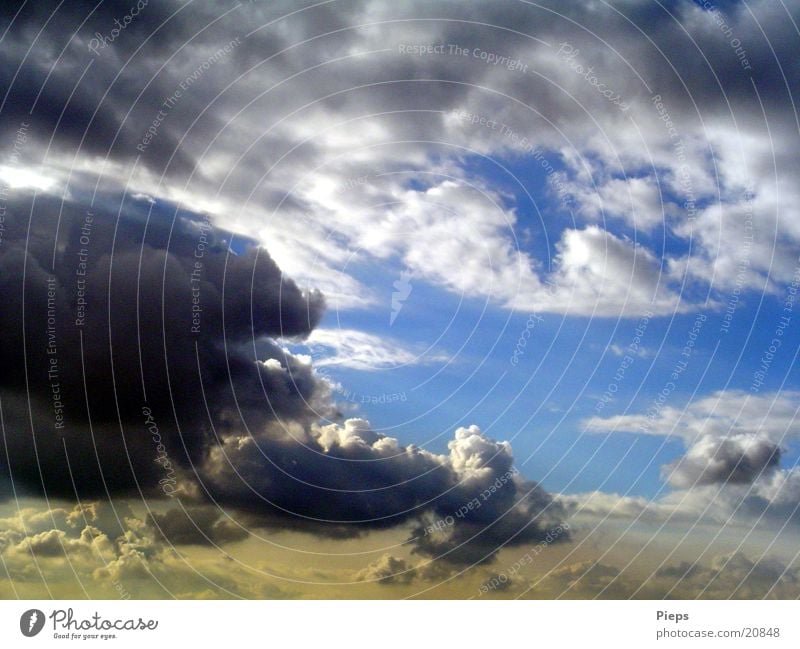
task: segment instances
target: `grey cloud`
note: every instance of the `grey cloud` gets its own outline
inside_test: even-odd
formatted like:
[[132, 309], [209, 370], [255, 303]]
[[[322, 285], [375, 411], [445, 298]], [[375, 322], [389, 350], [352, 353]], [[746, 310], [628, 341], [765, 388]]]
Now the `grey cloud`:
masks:
[[[93, 106], [124, 61], [123, 79], [134, 84], [118, 82], [102, 103], [97, 128], [107, 119], [110, 126], [126, 113], [143, 83], [157, 68], [157, 63], [189, 41], [186, 48], [134, 106], [138, 112], [123, 124], [122, 135], [129, 160], [135, 158], [134, 135], [148, 125], [152, 113], [180, 79], [177, 70], [188, 70], [233, 33], [247, 33], [256, 25], [277, 21], [256, 32], [222, 64], [243, 72], [288, 45], [321, 36], [257, 67], [246, 79], [260, 83], [237, 84], [216, 108], [225, 112], [253, 98], [254, 94], [299, 71], [304, 73], [270, 92], [263, 103], [284, 114], [313, 100], [340, 90], [354, 89], [326, 100], [322, 106], [333, 119], [402, 108], [450, 109], [467, 104], [508, 108], [513, 102], [471, 84], [486, 86], [529, 104], [553, 123], [565, 126], [572, 139], [594, 128], [583, 107], [571, 100], [561, 88], [532, 74], [506, 73], [471, 56], [399, 56], [397, 51], [337, 63], [314, 70], [309, 68], [343, 53], [385, 48], [394, 49], [399, 42], [452, 43], [519, 58], [550, 79], [558, 80], [591, 108], [601, 127], [613, 122], [614, 113], [605, 114], [603, 100], [584, 80], [559, 69], [551, 58], [542, 59], [540, 52], [552, 51], [525, 36], [530, 33], [553, 45], [567, 41], [580, 50], [599, 75], [613, 76], [638, 103], [637, 116], [654, 118], [636, 72], [669, 100], [673, 113], [692, 130], [699, 126], [697, 110], [726, 120], [727, 101], [738, 114], [743, 109], [757, 118], [761, 113], [748, 76], [710, 14], [687, 2], [676, 7], [673, 14], [649, 3], [626, 3], [603, 10], [604, 21], [593, 21], [589, 32], [573, 24], [586, 22], [586, 8], [553, 3], [537, 7], [515, 3], [497, 3], [472, 7], [459, 2], [392, 4], [362, 1], [344, 7], [320, 6], [296, 13], [297, 7], [271, 3], [245, 3], [202, 34], [202, 28], [235, 6], [231, 3], [182, 10], [159, 30], [164, 18], [181, 5], [150, 6], [92, 65], [93, 84], [83, 84], [78, 100], [86, 94], [87, 107]], [[788, 121], [782, 103], [797, 73], [785, 7], [765, 2], [750, 4], [750, 13], [738, 5], [723, 13], [752, 58], [761, 95], [769, 98], [768, 109]], [[231, 78], [229, 68], [209, 69], [202, 82], [182, 99], [179, 113], [169, 115], [158, 135], [170, 152], [193, 118]], [[54, 67], [45, 90], [53, 94], [46, 103], [58, 112], [77, 76], [71, 59], [88, 60], [84, 42], [93, 31], [112, 21], [116, 10], [103, 4], [71, 44], [64, 60]], [[442, 127], [441, 117], [388, 115], [387, 130], [399, 137], [435, 135]], [[7, 48], [11, 70], [24, 52], [25, 35], [43, 23], [48, 12], [41, 10], [20, 15], [11, 36], [19, 39]], [[239, 134], [258, 133], [263, 109], [259, 105], [229, 127], [230, 144], [237, 145]], [[63, 26], [79, 23], [81, 9], [63, 8], [49, 27], [65, 41], [72, 32]], [[34, 72], [19, 76], [19, 105], [25, 109], [38, 84], [26, 92], [24, 85]], [[25, 65], [41, 73], [50, 59], [37, 47]], [[193, 136], [178, 151], [190, 162], [201, 150]], [[289, 121], [269, 138], [287, 138], [296, 125]], [[142, 162], [161, 172], [164, 160], [147, 155]], [[353, 89], [360, 84], [404, 79], [412, 81]], [[657, 121], [646, 136], [659, 140], [664, 128]], [[151, 37], [134, 60], [125, 60], [147, 35]], [[553, 131], [535, 134], [561, 147]], [[276, 149], [270, 139], [263, 141], [263, 150]], [[533, 111], [521, 111], [527, 122], [535, 118]], [[615, 46], [617, 53], [605, 48], [600, 38]], [[425, 93], [408, 92], [424, 83]], [[169, 173], [186, 172], [186, 167], [175, 166]], [[76, 120], [68, 120], [59, 128], [68, 128]], [[438, 79], [440, 83], [426, 83], [420, 79]]]
[[766, 438], [754, 435], [738, 435], [721, 439], [711, 436], [701, 437], [690, 446], [685, 455], [672, 463], [662, 467], [662, 476], [675, 486], [682, 488], [713, 484], [749, 484], [761, 477], [777, 469], [780, 465], [781, 451], [780, 447]]
[[[486, 438], [476, 426], [458, 429], [449, 445], [449, 455], [436, 455], [412, 446], [402, 446], [396, 439], [374, 432], [365, 420], [348, 420], [341, 425], [314, 426], [301, 441], [265, 435], [254, 437], [231, 437], [212, 451], [199, 476], [205, 489], [213, 500], [254, 514], [253, 524], [273, 524], [289, 514], [289, 526], [322, 534], [340, 536], [393, 526], [406, 521], [417, 521], [408, 540], [413, 552], [451, 564], [463, 565], [492, 561], [503, 545], [514, 546], [543, 539], [565, 512], [540, 486], [513, 478], [511, 447]], [[426, 529], [434, 519], [453, 520], [445, 534], [429, 534]]]
[[[793, 528], [800, 522], [800, 471], [795, 467], [782, 469], [774, 465], [769, 450], [775, 448], [767, 442], [756, 444], [762, 456], [754, 467], [752, 460], [742, 459], [745, 451], [741, 448], [732, 454], [736, 459], [726, 464], [714, 465], [713, 461], [700, 467], [692, 466], [693, 472], [686, 478], [692, 481], [683, 488], [672, 491], [654, 500], [603, 492], [559, 495], [555, 497], [568, 513], [571, 521], [582, 521], [591, 526], [608, 519], [635, 520], [650, 524], [678, 523], [690, 526], [701, 524], [725, 525], [735, 529], [750, 531], [755, 527], [771, 531], [788, 524]], [[694, 485], [693, 479], [707, 471], [724, 466], [727, 470], [712, 472], [708, 477], [717, 479], [717, 482]], [[752, 469], [741, 474], [742, 481], [736, 482], [728, 479], [737, 473], [733, 470], [738, 460]], [[681, 459], [675, 463], [679, 469]], [[760, 472], [755, 466], [761, 466]]]

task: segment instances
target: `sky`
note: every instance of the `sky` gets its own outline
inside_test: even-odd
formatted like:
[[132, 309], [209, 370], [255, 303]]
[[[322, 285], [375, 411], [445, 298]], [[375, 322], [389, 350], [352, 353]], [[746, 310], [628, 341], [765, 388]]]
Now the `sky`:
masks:
[[584, 0], [580, 2], [330, 0], [318, 2], [140, 2], [8, 3], [0, 10], [0, 428], [0, 598], [796, 598], [800, 593], [800, 422], [800, 383], [795, 366], [800, 347], [800, 228], [797, 1]]

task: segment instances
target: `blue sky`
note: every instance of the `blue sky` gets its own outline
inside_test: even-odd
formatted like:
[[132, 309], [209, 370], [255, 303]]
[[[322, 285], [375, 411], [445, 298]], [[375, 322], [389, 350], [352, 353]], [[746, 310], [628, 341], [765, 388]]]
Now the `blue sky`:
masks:
[[[608, 489], [649, 496], [663, 486], [658, 467], [679, 457], [682, 448], [675, 441], [664, 444], [662, 439], [631, 435], [609, 436], [583, 433], [582, 421], [591, 415], [623, 359], [607, 349], [615, 344], [624, 349], [632, 341], [638, 321], [614, 321], [542, 314], [516, 368], [509, 363], [521, 332], [525, 329], [529, 313], [511, 314], [476, 300], [463, 301], [448, 292], [417, 283], [390, 335], [411, 347], [438, 337], [437, 349], [452, 353], [465, 345], [459, 359], [449, 367], [440, 362], [388, 370], [363, 371], [332, 368], [329, 374], [346, 386], [345, 400], [354, 401], [360, 411], [378, 427], [440, 452], [449, 433], [444, 427], [462, 417], [504, 437], [511, 437], [518, 457], [530, 457], [523, 470], [537, 476], [560, 460], [562, 465], [544, 484], [556, 490], [570, 482], [570, 491], [591, 490], [608, 477]], [[688, 366], [670, 400], [675, 407], [682, 407], [694, 394], [726, 388], [748, 391], [763, 351], [768, 349], [773, 333], [761, 323], [773, 323], [782, 306], [778, 299], [769, 295], [759, 307], [758, 296], [751, 296], [738, 307], [729, 334], [720, 333], [722, 311], [711, 312]], [[674, 317], [654, 317], [649, 321], [642, 343], [648, 354], [636, 357], [603, 414], [644, 411], [670, 372], [696, 317], [693, 312]], [[356, 327], [377, 334], [385, 331], [390, 309], [391, 286], [386, 286], [386, 308], [371, 314], [327, 314], [322, 326]], [[798, 388], [791, 355], [774, 360], [761, 391], [766, 392]], [[403, 393], [407, 400], [392, 400], [391, 407], [370, 403], [373, 397]], [[796, 330], [786, 332], [786, 345], [796, 349], [800, 341]], [[480, 401], [480, 418], [462, 414]], [[471, 380], [465, 381], [465, 365], [471, 374], [477, 364], [481, 367]], [[641, 477], [634, 471], [644, 463], [650, 464]], [[796, 451], [784, 459], [791, 466], [797, 459]], [[442, 394], [453, 395], [442, 404]], [[528, 421], [535, 408], [535, 421]]]

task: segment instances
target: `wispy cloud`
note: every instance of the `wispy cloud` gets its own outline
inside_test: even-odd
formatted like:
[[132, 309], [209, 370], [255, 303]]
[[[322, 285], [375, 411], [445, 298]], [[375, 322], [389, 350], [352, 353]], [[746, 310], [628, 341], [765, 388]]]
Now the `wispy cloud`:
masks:
[[321, 328], [313, 331], [304, 345], [310, 349], [314, 365], [318, 367], [338, 366], [367, 371], [383, 370], [408, 365], [416, 365], [446, 362], [449, 357], [445, 354], [424, 349], [415, 351], [392, 339], [352, 329], [327, 329]]

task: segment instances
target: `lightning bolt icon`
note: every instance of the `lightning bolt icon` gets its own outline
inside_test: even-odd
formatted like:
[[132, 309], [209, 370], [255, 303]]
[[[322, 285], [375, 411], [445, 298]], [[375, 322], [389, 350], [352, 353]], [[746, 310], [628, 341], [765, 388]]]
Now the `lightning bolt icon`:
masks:
[[29, 621], [29, 632], [32, 631], [32, 630], [38, 619], [38, 616], [36, 612], [34, 612], [36, 611], [32, 612]]

